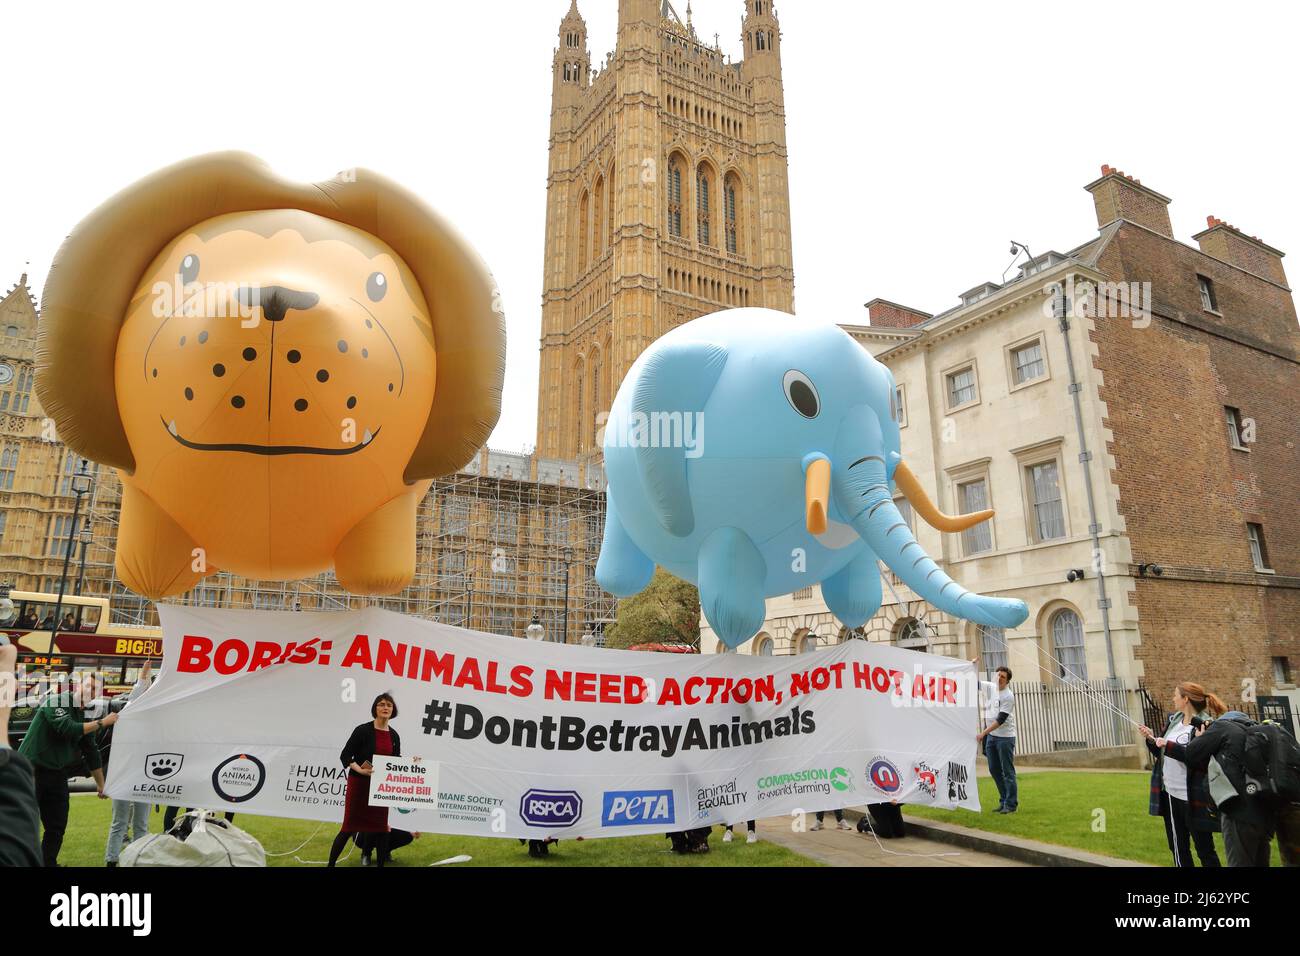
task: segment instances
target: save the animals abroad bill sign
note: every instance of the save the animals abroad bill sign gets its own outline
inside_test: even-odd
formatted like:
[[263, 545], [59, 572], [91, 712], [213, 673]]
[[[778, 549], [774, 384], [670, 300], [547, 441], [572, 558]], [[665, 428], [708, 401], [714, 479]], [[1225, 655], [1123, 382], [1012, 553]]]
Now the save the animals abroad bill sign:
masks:
[[978, 721], [975, 672], [971, 663], [855, 640], [813, 653], [787, 657], [664, 655], [542, 643], [480, 633], [373, 609], [342, 613], [235, 611], [163, 606], [163, 673], [153, 686], [125, 709], [115, 734], [107, 793], [116, 798], [324, 821], [342, 820], [347, 773], [339, 754], [354, 727], [371, 719], [371, 701], [385, 691], [395, 698], [402, 755], [381, 765], [399, 786], [390, 790], [390, 825], [414, 831], [509, 837], [617, 837], [892, 801], [979, 810], [974, 775]]

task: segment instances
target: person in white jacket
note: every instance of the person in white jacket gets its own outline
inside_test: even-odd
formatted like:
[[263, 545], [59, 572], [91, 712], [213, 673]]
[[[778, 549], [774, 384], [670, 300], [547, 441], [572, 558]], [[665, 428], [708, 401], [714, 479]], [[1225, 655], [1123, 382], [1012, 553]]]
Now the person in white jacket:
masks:
[[[148, 833], [150, 804], [146, 802], [112, 799], [111, 820], [105, 852], [105, 866], [116, 867], [124, 843], [132, 843]], [[127, 705], [151, 686], [152, 661], [146, 660], [135, 684], [125, 699]]]

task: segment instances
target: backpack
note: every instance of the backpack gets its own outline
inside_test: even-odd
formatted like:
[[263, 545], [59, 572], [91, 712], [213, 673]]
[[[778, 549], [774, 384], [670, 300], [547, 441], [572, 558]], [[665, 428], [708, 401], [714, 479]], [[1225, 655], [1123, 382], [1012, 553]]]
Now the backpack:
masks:
[[1265, 720], [1247, 728], [1243, 762], [1248, 775], [1247, 792], [1286, 802], [1300, 801], [1300, 745], [1283, 726], [1272, 721]]

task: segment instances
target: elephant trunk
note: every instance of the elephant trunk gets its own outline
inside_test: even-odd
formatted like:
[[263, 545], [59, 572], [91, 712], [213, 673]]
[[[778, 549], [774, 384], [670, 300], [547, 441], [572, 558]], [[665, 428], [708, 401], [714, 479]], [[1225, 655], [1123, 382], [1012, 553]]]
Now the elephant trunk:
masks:
[[849, 467], [837, 467], [837, 478], [834, 484], [837, 506], [872, 550], [917, 595], [938, 609], [957, 617], [993, 627], [1013, 628], [1028, 617], [1028, 607], [1021, 601], [974, 594], [952, 580], [920, 546], [894, 503], [883, 457], [872, 456], [859, 459]]

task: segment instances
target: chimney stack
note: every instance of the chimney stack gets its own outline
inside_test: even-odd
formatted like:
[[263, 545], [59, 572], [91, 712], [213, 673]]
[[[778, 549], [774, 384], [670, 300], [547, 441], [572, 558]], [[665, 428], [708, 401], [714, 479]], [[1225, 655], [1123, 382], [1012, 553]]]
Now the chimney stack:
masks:
[[1282, 265], [1283, 252], [1267, 245], [1256, 237], [1247, 236], [1234, 226], [1211, 215], [1207, 217], [1207, 229], [1193, 236], [1203, 253], [1232, 264], [1283, 285], [1288, 284]]
[[1099, 228], [1103, 228], [1119, 218], [1138, 224], [1169, 238], [1174, 238], [1168, 210], [1171, 199], [1141, 184], [1139, 180], [1107, 165], [1102, 165], [1102, 177], [1085, 187], [1094, 197]]
[[930, 313], [926, 313], [879, 298], [875, 298], [866, 304], [869, 314], [869, 325], [878, 328], [906, 329], [915, 327], [933, 317]]

